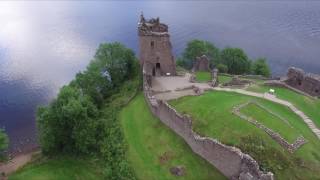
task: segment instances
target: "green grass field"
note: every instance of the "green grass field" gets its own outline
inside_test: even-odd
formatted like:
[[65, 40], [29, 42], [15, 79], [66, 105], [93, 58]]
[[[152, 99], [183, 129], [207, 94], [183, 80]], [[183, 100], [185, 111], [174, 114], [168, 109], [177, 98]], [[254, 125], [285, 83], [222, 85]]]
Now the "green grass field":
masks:
[[[320, 179], [320, 150], [319, 152], [320, 142], [303, 121], [287, 107], [266, 100], [235, 93], [227, 92], [213, 91], [200, 96], [190, 96], [181, 98], [170, 102], [179, 112], [190, 115], [193, 119], [193, 129], [200, 134], [216, 138], [226, 144], [233, 145], [238, 147], [252, 156], [257, 160], [264, 170], [270, 170], [275, 173], [276, 179]], [[309, 142], [304, 145], [293, 154], [290, 153], [284, 149], [268, 135], [263, 131], [250, 123], [231, 113], [233, 107], [250, 101], [255, 101], [262, 105], [270, 111], [288, 120], [293, 129], [288, 132], [288, 127], [275, 118], [267, 119], [263, 116], [271, 116], [266, 112], [260, 111], [255, 107], [247, 107], [250, 109], [244, 109], [246, 113], [250, 114], [261, 121], [272, 121], [265, 124], [271, 128], [278, 126], [275, 130], [280, 131], [279, 133], [289, 141], [293, 139], [299, 134], [303, 135]]]
[[[120, 114], [120, 119], [124, 129], [124, 133], [128, 143], [128, 158], [138, 178], [142, 180], [157, 179], [225, 179], [215, 168], [200, 157], [192, 152], [188, 145], [179, 137], [159, 120], [153, 117], [149, 110], [142, 94], [141, 93], [125, 107]], [[185, 169], [185, 176], [177, 177], [170, 173], [170, 168], [175, 166], [183, 166]]]
[[302, 111], [313, 120], [313, 121], [320, 129], [320, 100], [318, 99], [313, 99], [285, 88], [267, 86], [256, 84], [252, 84], [247, 90], [261, 93], [268, 92], [271, 88], [275, 90], [275, 94], [278, 98], [289, 101], [290, 102], [300, 110]]
[[199, 82], [207, 82], [211, 80], [211, 76], [210, 72], [204, 71], [199, 71], [195, 72], [196, 77], [196, 81]]
[[219, 84], [223, 84], [228, 82], [232, 80], [232, 77], [230, 76], [222, 75], [218, 75], [218, 78]]
[[9, 180], [96, 180], [103, 179], [100, 168], [95, 165], [91, 160], [87, 160], [78, 158], [73, 158], [69, 156], [59, 156], [51, 159], [47, 159], [43, 157], [32, 162], [28, 164], [21, 169], [16, 172], [9, 177]]
[[278, 133], [290, 143], [294, 143], [294, 142], [300, 135], [300, 134], [294, 127], [293, 129], [291, 125], [288, 121], [288, 125], [285, 118], [283, 121], [277, 114], [277, 116], [268, 112], [267, 111], [266, 109], [262, 108], [255, 104], [248, 104], [248, 105], [244, 107], [239, 111], [243, 114], [249, 117], [251, 117], [263, 124], [267, 127]]

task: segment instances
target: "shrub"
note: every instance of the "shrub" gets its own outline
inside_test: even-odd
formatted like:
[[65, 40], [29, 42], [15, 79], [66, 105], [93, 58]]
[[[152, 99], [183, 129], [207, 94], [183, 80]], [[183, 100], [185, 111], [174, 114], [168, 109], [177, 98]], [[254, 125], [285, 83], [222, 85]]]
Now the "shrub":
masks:
[[1, 161], [5, 160], [5, 156], [4, 152], [8, 147], [8, 138], [6, 134], [4, 133], [3, 129], [0, 129], [0, 161]]

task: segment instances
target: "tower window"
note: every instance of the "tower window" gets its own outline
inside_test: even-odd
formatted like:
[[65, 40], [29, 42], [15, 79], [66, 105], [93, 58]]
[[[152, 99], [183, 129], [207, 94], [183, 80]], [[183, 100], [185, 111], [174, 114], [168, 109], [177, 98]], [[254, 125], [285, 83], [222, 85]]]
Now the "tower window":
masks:
[[150, 43], [152, 49], [153, 47], [154, 49], [154, 41], [151, 41], [151, 45]]

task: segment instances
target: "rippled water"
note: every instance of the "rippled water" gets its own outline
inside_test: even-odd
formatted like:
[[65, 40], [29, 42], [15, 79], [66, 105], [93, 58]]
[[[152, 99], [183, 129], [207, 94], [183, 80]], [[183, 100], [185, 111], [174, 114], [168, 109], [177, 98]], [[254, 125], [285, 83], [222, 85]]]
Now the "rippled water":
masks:
[[249, 54], [250, 58], [266, 57], [272, 68], [274, 74], [284, 74], [288, 66], [297, 66], [311, 72], [320, 73], [320, 2], [314, 1], [305, 2], [291, 1], [202, 1], [198, 2], [186, 1], [140, 1], [128, 2], [98, 1], [92, 2], [76, 1], [42, 2], [38, 1], [26, 2], [16, 1], [18, 2], [0, 2], [0, 127], [5, 128], [10, 137], [11, 143], [11, 150], [17, 151], [35, 146], [36, 142], [34, 114], [37, 106], [45, 104], [56, 95], [59, 88], [70, 81], [78, 71], [83, 70], [93, 55], [97, 46], [101, 42], [120, 41], [137, 52], [137, 36], [136, 27], [141, 10], [148, 17], [160, 16], [161, 20], [169, 25], [174, 52], [177, 56], [181, 53], [187, 41], [196, 38], [205, 39], [213, 42], [220, 48], [227, 46], [241, 47]]

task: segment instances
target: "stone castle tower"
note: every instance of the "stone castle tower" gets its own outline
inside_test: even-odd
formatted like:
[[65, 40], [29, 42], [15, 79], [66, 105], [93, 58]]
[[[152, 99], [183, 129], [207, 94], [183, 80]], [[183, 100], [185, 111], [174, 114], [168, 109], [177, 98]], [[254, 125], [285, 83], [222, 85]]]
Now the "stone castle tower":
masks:
[[168, 32], [168, 26], [160, 22], [159, 18], [154, 19], [146, 20], [141, 13], [140, 21], [138, 25], [139, 44], [140, 52], [140, 63], [148, 74], [153, 76], [172, 75], [176, 75], [176, 71], [174, 58], [171, 51], [172, 47], [170, 41], [170, 36]]

